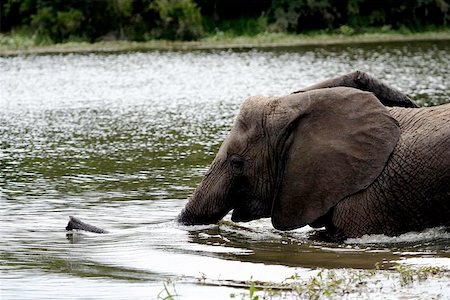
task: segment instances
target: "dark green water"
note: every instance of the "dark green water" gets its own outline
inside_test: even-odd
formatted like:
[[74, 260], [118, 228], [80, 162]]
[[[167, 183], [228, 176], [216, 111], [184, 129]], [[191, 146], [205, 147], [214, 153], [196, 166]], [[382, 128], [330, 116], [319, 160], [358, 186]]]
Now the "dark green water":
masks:
[[[371, 73], [407, 93], [424, 106], [450, 102], [450, 42], [416, 43], [342, 46], [250, 51], [168, 52], [0, 57], [0, 238], [1, 299], [155, 299], [167, 280], [173, 280], [182, 299], [228, 299], [231, 293], [247, 292], [234, 285], [244, 280], [280, 281], [296, 272], [306, 276], [318, 268], [333, 269], [345, 268], [372, 269], [377, 262], [437, 265], [450, 270], [450, 234], [443, 229], [433, 229], [420, 233], [410, 233], [399, 237], [369, 236], [339, 244], [326, 243], [311, 239], [312, 228], [304, 228], [288, 233], [274, 231], [268, 219], [239, 224], [228, 222], [213, 226], [181, 227], [173, 221], [202, 177], [232, 122], [241, 102], [249, 95], [281, 95], [328, 78], [358, 69]], [[64, 229], [70, 214], [111, 231], [108, 235], [82, 234], [67, 236]], [[407, 292], [414, 297], [424, 293], [423, 289], [412, 287]], [[449, 285], [443, 295], [450, 298]], [[396, 298], [396, 293], [383, 296]]]

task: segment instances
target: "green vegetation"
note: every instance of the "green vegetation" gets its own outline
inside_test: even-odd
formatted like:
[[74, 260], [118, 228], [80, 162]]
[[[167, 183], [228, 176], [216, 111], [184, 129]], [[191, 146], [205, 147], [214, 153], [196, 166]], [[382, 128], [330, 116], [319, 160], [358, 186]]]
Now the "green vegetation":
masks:
[[247, 0], [237, 1], [215, 0], [81, 0], [6, 0], [0, 2], [1, 25], [0, 30], [0, 55], [12, 55], [20, 53], [99, 52], [132, 51], [158, 49], [186, 49], [241, 48], [316, 45], [344, 43], [359, 43], [422, 40], [450, 40], [450, 6], [448, 0], [382, 0], [378, 1], [364, 0]]
[[[333, 299], [356, 293], [360, 295], [365, 293], [370, 294], [378, 287], [383, 286], [383, 280], [387, 280], [391, 281], [393, 277], [397, 279], [401, 287], [413, 284], [415, 282], [427, 280], [430, 276], [441, 276], [449, 279], [449, 273], [436, 267], [412, 267], [404, 265], [396, 265], [393, 269], [394, 272], [387, 272], [381, 273], [375, 270], [344, 270], [344, 272], [339, 272], [332, 270], [321, 270], [315, 275], [304, 281], [297, 273], [287, 278], [281, 283], [247, 282], [250, 299], [258, 299], [257, 297], [265, 299], [282, 298], [288, 297], [294, 299]], [[243, 294], [241, 299], [247, 299], [247, 295]], [[261, 295], [257, 296], [256, 291], [260, 292]], [[381, 274], [384, 278], [376, 277]], [[234, 294], [230, 298], [237, 298]]]
[[17, 47], [43, 45], [65, 42], [93, 42], [115, 40], [148, 41], [157, 39], [191, 41], [195, 40], [228, 39], [242, 36], [253, 37], [274, 34], [336, 34], [344, 36], [360, 35], [369, 32], [399, 32], [404, 34], [449, 28], [450, 13], [448, 0], [381, 0], [377, 1], [365, 0], [247, 0], [237, 1], [215, 0], [100, 0], [93, 1], [83, 0], [6, 0], [0, 2], [1, 22], [1, 45], [13, 44]]
[[439, 274], [441, 271], [441, 269], [437, 267], [430, 266], [417, 268], [417, 269], [409, 267], [409, 266], [402, 265], [398, 265], [394, 268], [398, 273], [400, 276], [400, 281], [401, 285], [405, 285], [412, 284], [415, 280], [421, 281], [426, 280], [429, 276]]
[[193, 40], [198, 38], [203, 35], [202, 18], [200, 11], [195, 3], [191, 0], [155, 0], [150, 3], [149, 7], [158, 13], [159, 18], [157, 22], [158, 27], [152, 31], [157, 33], [155, 36], [159, 38], [167, 38], [173, 40]]
[[179, 50], [249, 48], [263, 47], [308, 46], [361, 43], [399, 42], [414, 41], [439, 40], [450, 40], [450, 29], [445, 30], [409, 34], [405, 34], [394, 31], [379, 33], [373, 33], [357, 34], [349, 36], [338, 34], [330, 34], [318, 32], [313, 34], [266, 33], [259, 34], [254, 36], [238, 36], [216, 35], [203, 38], [197, 41], [182, 41], [152, 40], [143, 42], [127, 41], [103, 41], [94, 43], [82, 42], [69, 42], [58, 44], [36, 44], [35, 40], [27, 36], [19, 35], [9, 35], [0, 37], [0, 55], [13, 55], [29, 53], [65, 53], [88, 52], [114, 52], [135, 51], [158, 50]]
[[162, 290], [158, 293], [157, 298], [157, 300], [174, 300], [178, 295], [172, 282], [170, 281], [164, 282], [164, 286]]
[[[306, 280], [303, 279], [297, 274], [287, 278], [281, 283], [249, 282], [249, 292], [251, 296], [249, 299], [253, 299], [252, 297], [258, 297], [255, 293], [257, 290], [262, 298], [287, 297], [294, 299], [332, 299], [336, 297], [351, 293], [358, 289], [374, 276], [375, 272], [370, 270], [360, 271], [355, 270], [341, 273], [331, 270], [321, 270], [315, 275]], [[245, 294], [243, 298], [246, 299]]]
[[[400, 291], [404, 288], [431, 278], [438, 280], [440, 278], [443, 282], [447, 282], [450, 277], [449, 272], [436, 267], [414, 267], [399, 264], [394, 266], [391, 271], [375, 270], [320, 270], [317, 274], [306, 279], [302, 279], [299, 274], [295, 274], [287, 278], [280, 283], [272, 282], [264, 282], [251, 280], [247, 282], [238, 283], [234, 286], [228, 282], [227, 286], [240, 288], [246, 287], [247, 291], [239, 294], [234, 293], [230, 295], [230, 299], [247, 299], [251, 300], [266, 299], [334, 299], [344, 297], [351, 295], [366, 298], [370, 295], [381, 293], [380, 295]], [[164, 288], [157, 299], [175, 299], [177, 295], [169, 292], [166, 283], [164, 283]], [[171, 298], [161, 298], [161, 293], [165, 293]]]

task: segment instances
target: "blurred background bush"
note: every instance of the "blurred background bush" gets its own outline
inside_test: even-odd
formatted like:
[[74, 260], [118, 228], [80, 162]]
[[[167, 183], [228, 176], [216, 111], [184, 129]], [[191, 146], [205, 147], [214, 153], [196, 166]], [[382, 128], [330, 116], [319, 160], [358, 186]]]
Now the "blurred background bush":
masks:
[[1, 13], [0, 32], [32, 35], [43, 42], [86, 41], [92, 42], [102, 40], [118, 40], [122, 39], [141, 41], [152, 39], [187, 40], [195, 40], [207, 35], [222, 33], [233, 35], [254, 35], [264, 32], [278, 32], [297, 33], [318, 30], [335, 32], [346, 36], [375, 28], [379, 30], [400, 30], [405, 33], [429, 28], [447, 26], [450, 19], [448, 0], [271, 0], [108, 0], [2, 0], [0, 5]]

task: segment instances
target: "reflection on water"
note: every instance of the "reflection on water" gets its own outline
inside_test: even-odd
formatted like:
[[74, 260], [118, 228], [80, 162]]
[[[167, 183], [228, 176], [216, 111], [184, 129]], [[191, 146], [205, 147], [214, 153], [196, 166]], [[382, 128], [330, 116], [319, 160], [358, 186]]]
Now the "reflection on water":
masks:
[[[217, 225], [188, 227], [179, 226], [173, 221], [198, 183], [231, 124], [242, 100], [251, 95], [280, 95], [333, 76], [359, 69], [373, 74], [401, 89], [425, 105], [444, 103], [450, 100], [450, 45], [446, 43], [415, 43], [405, 44], [360, 45], [250, 51], [147, 52], [143, 53], [30, 56], [0, 58], [0, 198], [2, 209], [0, 224], [2, 299], [123, 298], [155, 298], [167, 279], [176, 281], [177, 292], [188, 299], [228, 298], [230, 293], [242, 292], [239, 282], [247, 280], [280, 281], [297, 272], [306, 277], [318, 268], [343, 268], [372, 269], [376, 263], [383, 262], [386, 268], [398, 261], [414, 265], [433, 264], [450, 269], [449, 232], [441, 228], [396, 237], [372, 236], [349, 240], [342, 244], [324, 242], [308, 227], [289, 232], [280, 232], [273, 229], [268, 218], [244, 224], [235, 224], [228, 220]], [[108, 235], [77, 233], [66, 235], [64, 229], [70, 214], [111, 231]]]

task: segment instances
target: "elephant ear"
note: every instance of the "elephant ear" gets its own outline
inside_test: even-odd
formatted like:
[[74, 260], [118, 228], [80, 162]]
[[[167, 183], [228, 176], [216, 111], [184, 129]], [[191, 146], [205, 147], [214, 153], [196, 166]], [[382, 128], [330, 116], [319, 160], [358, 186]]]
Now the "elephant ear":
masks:
[[274, 199], [272, 211], [272, 222], [275, 228], [282, 230], [291, 230], [311, 223], [327, 213], [335, 205], [345, 197], [367, 188], [381, 173], [400, 136], [399, 124], [373, 94], [355, 89], [338, 87], [334, 88], [316, 90], [300, 94], [288, 96], [280, 100], [279, 108], [286, 113], [284, 130], [285, 148], [283, 156], [284, 167], [280, 172], [277, 192]]

